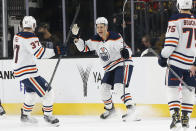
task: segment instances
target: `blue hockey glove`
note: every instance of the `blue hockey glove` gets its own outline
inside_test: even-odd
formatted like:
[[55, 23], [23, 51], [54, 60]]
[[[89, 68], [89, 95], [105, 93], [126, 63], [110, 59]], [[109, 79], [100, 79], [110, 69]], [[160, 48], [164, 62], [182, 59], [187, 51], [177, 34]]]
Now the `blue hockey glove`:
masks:
[[162, 67], [166, 67], [167, 65], [167, 58], [163, 58], [160, 54], [160, 58], [158, 60], [158, 64]]
[[66, 48], [64, 46], [60, 45], [56, 45], [55, 47], [54, 45], [54, 51], [56, 55], [65, 55], [66, 51]]
[[121, 50], [120, 51], [121, 57], [125, 59], [128, 59], [129, 57], [129, 53], [128, 49], [124, 48]]

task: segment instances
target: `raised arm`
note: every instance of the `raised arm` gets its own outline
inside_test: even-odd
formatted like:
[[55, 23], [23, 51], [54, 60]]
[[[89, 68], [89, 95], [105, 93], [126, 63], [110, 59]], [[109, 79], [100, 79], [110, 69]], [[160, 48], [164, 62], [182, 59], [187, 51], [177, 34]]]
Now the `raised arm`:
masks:
[[77, 48], [80, 52], [86, 52], [94, 50], [91, 48], [91, 44], [92, 44], [91, 40], [84, 41], [81, 37], [80, 39], [79, 32], [79, 28], [76, 23], [75, 25], [74, 23], [73, 29], [72, 27], [72, 32], [74, 40], [73, 41]]

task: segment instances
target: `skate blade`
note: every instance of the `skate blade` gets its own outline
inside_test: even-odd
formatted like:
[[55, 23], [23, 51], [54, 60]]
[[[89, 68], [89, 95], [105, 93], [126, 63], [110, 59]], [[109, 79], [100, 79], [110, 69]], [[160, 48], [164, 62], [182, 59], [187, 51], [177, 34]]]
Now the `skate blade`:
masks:
[[25, 126], [37, 126], [38, 124], [38, 122], [25, 122], [21, 121], [21, 124]]
[[48, 126], [55, 127], [59, 127], [60, 125], [60, 123], [51, 124], [51, 123], [46, 122], [47, 127]]
[[132, 119], [128, 118], [122, 118], [123, 123], [124, 122], [131, 121], [137, 121], [135, 122], [139, 121], [143, 120], [142, 119], [138, 117], [136, 118], [130, 118]]
[[172, 131], [181, 131], [182, 128], [181, 123], [177, 123], [179, 124], [175, 124], [177, 125], [170, 130]]
[[189, 131], [189, 128], [185, 127], [182, 127], [183, 131]]
[[0, 115], [0, 119], [5, 119], [6, 118], [6, 114], [2, 114], [4, 115]]
[[104, 118], [102, 118], [100, 117], [101, 120], [104, 120], [112, 118], [117, 116], [117, 111], [115, 109], [115, 111], [111, 113], [108, 117]]
[[60, 125], [60, 123], [54, 123], [56, 124], [52, 124], [52, 126], [57, 127], [61, 126]]
[[122, 115], [125, 117], [122, 117], [123, 122], [132, 121], [141, 121], [141, 118], [136, 115], [139, 115], [135, 112], [131, 113], [133, 114], [128, 114]]
[[142, 119], [138, 117], [137, 117], [132, 120], [134, 121], [141, 121]]

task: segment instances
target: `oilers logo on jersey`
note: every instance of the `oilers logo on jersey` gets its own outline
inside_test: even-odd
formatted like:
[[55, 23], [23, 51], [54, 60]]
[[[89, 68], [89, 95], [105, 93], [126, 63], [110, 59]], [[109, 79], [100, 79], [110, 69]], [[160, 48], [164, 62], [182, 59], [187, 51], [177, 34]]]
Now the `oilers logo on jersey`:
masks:
[[101, 47], [99, 51], [100, 56], [103, 61], [108, 61], [110, 57], [108, 50], [104, 47]]

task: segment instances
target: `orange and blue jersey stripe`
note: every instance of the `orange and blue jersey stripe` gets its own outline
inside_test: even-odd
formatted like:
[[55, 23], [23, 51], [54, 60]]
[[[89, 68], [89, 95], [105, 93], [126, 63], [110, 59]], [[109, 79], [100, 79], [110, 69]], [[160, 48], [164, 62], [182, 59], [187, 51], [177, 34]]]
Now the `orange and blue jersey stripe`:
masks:
[[14, 70], [14, 76], [16, 77], [20, 77], [27, 74], [32, 74], [37, 73], [38, 69], [37, 69], [36, 65], [27, 65], [29, 66], [24, 66], [20, 68]]
[[37, 91], [37, 93], [41, 94], [38, 96], [43, 96], [47, 93], [46, 92], [42, 87], [43, 86], [39, 86], [41, 85], [32, 77], [30, 77], [29, 80], [33, 86], [34, 86]]
[[129, 70], [129, 65], [127, 65], [126, 64], [124, 73], [124, 77], [123, 81], [126, 86], [128, 82]]
[[177, 46], [179, 42], [179, 38], [175, 37], [167, 37], [165, 38], [165, 42], [164, 46], [168, 46], [177, 47]]
[[43, 111], [46, 112], [52, 112], [53, 110], [53, 106], [52, 105], [50, 106], [43, 106]]
[[25, 103], [24, 102], [23, 107], [24, 111], [29, 112], [31, 112], [33, 108], [34, 105], [28, 105]]
[[131, 101], [132, 99], [132, 95], [131, 97], [130, 93], [126, 93], [126, 94], [121, 96], [121, 100], [125, 103], [128, 101]]
[[24, 39], [26, 39], [37, 38], [39, 37], [34, 36], [34, 35], [26, 37], [25, 37], [21, 35], [16, 34], [17, 37], [20, 37]]
[[44, 54], [46, 49], [42, 47], [40, 47], [34, 54], [34, 55], [37, 59], [41, 59]]
[[167, 21], [170, 22], [174, 22], [175, 21], [187, 19], [192, 20], [196, 20], [196, 18], [192, 18], [184, 17], [185, 18], [182, 17], [180, 18], [178, 18]]
[[103, 100], [104, 105], [107, 105], [112, 104], [112, 97], [111, 97], [107, 100]]
[[193, 56], [189, 56], [176, 51], [172, 52], [174, 53], [168, 58], [171, 60], [181, 63], [185, 65], [193, 65], [194, 59], [194, 57]]
[[180, 101], [172, 101], [168, 103], [170, 111], [175, 109], [177, 109], [175, 108], [180, 109]]
[[184, 111], [191, 113], [192, 113], [193, 108], [193, 104], [183, 103], [181, 105], [181, 110]]
[[108, 70], [109, 70], [118, 64], [124, 62], [128, 61], [132, 61], [132, 57], [129, 57], [129, 59], [125, 59], [121, 58], [117, 60], [111, 62], [103, 67], [105, 71]]

